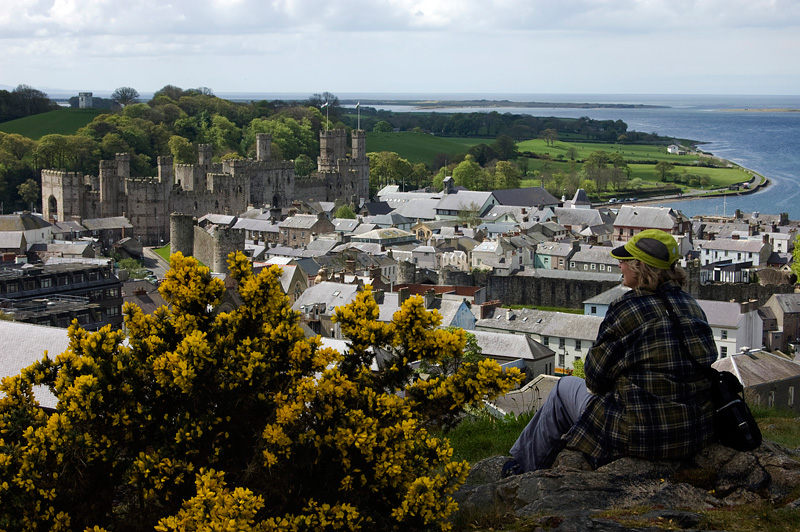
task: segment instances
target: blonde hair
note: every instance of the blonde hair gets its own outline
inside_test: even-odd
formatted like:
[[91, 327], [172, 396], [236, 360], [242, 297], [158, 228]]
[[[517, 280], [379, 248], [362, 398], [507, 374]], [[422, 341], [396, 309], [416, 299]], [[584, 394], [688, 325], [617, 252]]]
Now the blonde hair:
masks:
[[668, 281], [673, 281], [679, 284], [683, 288], [687, 286], [688, 277], [684, 269], [674, 262], [670, 269], [661, 269], [646, 264], [634, 259], [627, 261], [629, 267], [638, 282], [637, 287], [652, 291], [656, 291], [659, 286]]

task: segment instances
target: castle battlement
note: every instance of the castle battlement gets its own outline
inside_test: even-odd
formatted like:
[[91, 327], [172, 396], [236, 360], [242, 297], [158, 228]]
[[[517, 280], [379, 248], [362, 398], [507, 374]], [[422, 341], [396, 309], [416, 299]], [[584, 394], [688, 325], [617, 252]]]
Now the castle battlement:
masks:
[[353, 133], [353, 158], [348, 157], [347, 134], [343, 128], [320, 133], [320, 155], [318, 159], [318, 174], [308, 178], [296, 179], [293, 161], [274, 161], [270, 159], [272, 136], [262, 133], [257, 135], [256, 158], [228, 159], [218, 163], [212, 162], [213, 148], [208, 144], [197, 145], [197, 164], [174, 164], [172, 155], [158, 157], [158, 176], [130, 176], [130, 154], [117, 154], [113, 160], [100, 161], [98, 175], [88, 177], [78, 172], [49, 169], [42, 172], [42, 199], [47, 218], [62, 220], [127, 215], [134, 226], [134, 236], [145, 245], [160, 244], [169, 233], [168, 213], [181, 212], [189, 216], [200, 217], [208, 213], [237, 214], [251, 206], [287, 207], [295, 200], [333, 201], [339, 199], [355, 203], [368, 195], [368, 160], [365, 155], [365, 133], [362, 129]]

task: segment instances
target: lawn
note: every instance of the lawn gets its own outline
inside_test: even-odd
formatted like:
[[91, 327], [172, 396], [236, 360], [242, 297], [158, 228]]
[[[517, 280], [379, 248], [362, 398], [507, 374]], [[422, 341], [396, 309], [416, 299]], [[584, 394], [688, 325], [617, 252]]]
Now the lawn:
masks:
[[390, 133], [383, 133], [367, 132], [367, 144], [369, 152], [389, 151], [398, 153], [400, 157], [406, 159], [412, 163], [424, 163], [430, 166], [437, 155], [443, 153], [452, 156], [466, 153], [471, 146], [484, 143], [491, 144], [495, 139], [440, 137], [427, 134], [412, 132]]
[[47, 134], [53, 134], [70, 135], [75, 134], [77, 130], [91, 122], [97, 116], [107, 111], [92, 109], [83, 109], [64, 108], [6, 122], [0, 123], [0, 131], [7, 133], [15, 133], [36, 140]]
[[559, 155], [563, 156], [564, 160], [568, 160], [567, 151], [571, 146], [577, 150], [576, 158], [585, 159], [594, 151], [604, 151], [610, 154], [618, 151], [626, 161], [666, 161], [676, 164], [695, 164], [699, 158], [694, 155], [679, 155], [667, 154], [665, 146], [652, 145], [591, 143], [556, 141], [553, 146], [548, 146], [542, 138], [518, 142], [518, 147], [521, 152], [529, 151], [538, 154], [549, 154], [553, 159], [557, 159]]

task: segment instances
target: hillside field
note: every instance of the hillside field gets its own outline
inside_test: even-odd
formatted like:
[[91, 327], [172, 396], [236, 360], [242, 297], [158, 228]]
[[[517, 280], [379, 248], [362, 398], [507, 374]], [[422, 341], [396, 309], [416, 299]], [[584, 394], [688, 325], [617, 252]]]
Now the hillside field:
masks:
[[107, 111], [95, 109], [83, 109], [64, 108], [6, 122], [0, 123], [0, 131], [7, 133], [15, 133], [38, 141], [44, 135], [50, 134], [73, 135], [77, 130], [91, 122], [95, 117]]
[[383, 133], [367, 132], [367, 152], [377, 152], [386, 151], [395, 152], [412, 163], [424, 163], [431, 166], [437, 154], [443, 153], [454, 156], [460, 154], [466, 153], [471, 146], [484, 143], [491, 144], [495, 139], [440, 137], [423, 133], [410, 132], [394, 133]]

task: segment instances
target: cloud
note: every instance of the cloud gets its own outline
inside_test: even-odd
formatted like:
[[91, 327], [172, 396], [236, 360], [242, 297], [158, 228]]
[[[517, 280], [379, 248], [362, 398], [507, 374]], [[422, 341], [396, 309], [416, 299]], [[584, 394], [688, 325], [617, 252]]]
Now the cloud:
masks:
[[[641, 87], [651, 78], [659, 80], [658, 88], [688, 72], [697, 73], [699, 86], [713, 85], [713, 77], [729, 76], [732, 70], [779, 78], [787, 86], [786, 65], [796, 63], [794, 56], [800, 42], [800, 2], [789, 0], [251, 0], [6, 0], [0, 15], [0, 69], [7, 83], [66, 85], [58, 76], [73, 79], [70, 86], [116, 86], [153, 84], [156, 89], [167, 83], [221, 87], [256, 85], [361, 84], [376, 90], [416, 86], [418, 93], [431, 87], [464, 92], [492, 89], [499, 92], [528, 91], [551, 86], [559, 90], [568, 79], [573, 92], [591, 92], [593, 87]], [[255, 65], [270, 72], [238, 74]]]

